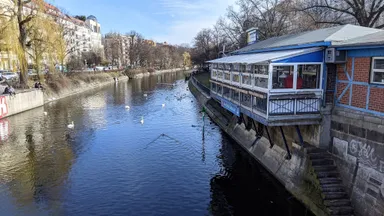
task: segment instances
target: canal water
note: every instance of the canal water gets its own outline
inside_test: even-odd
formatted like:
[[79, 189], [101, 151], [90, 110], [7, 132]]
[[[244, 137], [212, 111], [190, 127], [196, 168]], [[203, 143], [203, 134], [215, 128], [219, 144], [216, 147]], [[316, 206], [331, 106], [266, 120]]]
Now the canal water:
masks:
[[[204, 121], [199, 104], [189, 91], [183, 73], [169, 73], [161, 75], [114, 84], [55, 102], [47, 105], [0, 121], [0, 215], [176, 215], [311, 215], [309, 211], [289, 194], [273, 177], [250, 157], [206, 117]], [[66, 127], [73, 121], [74, 129]], [[203, 124], [205, 137], [203, 140]]]

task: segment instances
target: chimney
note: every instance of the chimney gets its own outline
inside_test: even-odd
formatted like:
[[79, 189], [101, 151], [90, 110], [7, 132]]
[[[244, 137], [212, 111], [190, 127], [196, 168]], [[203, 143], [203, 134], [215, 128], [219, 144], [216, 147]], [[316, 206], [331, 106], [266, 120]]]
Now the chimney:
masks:
[[247, 35], [247, 44], [250, 45], [256, 43], [258, 40], [258, 28], [253, 28], [255, 27], [251, 28], [246, 31]]

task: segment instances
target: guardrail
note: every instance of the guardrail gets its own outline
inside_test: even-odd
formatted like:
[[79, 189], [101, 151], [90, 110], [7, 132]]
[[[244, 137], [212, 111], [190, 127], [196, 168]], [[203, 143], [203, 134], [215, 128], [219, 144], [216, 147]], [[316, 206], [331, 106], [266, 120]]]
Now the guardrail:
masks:
[[196, 85], [208, 95], [210, 95], [210, 89], [206, 87], [206, 86], [202, 84], [193, 76], [192, 75], [192, 79], [191, 79], [194, 84]]

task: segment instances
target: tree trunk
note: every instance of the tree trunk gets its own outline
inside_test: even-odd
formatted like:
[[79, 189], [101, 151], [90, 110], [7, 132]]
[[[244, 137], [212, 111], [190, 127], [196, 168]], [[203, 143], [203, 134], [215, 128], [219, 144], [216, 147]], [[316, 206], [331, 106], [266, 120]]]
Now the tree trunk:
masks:
[[20, 87], [23, 88], [27, 88], [28, 79], [27, 70], [28, 65], [27, 64], [27, 59], [25, 54], [26, 50], [27, 33], [25, 25], [23, 22], [23, 2], [22, 0], [18, 0], [18, 6], [17, 17], [19, 25], [19, 45], [21, 49], [20, 53], [19, 54], [20, 74]]

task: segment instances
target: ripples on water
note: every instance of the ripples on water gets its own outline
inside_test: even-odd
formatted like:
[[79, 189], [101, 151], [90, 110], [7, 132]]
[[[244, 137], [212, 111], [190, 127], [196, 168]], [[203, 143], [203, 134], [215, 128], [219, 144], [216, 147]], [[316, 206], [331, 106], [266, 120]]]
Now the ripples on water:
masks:
[[[206, 117], [205, 122], [205, 141], [202, 140], [202, 119], [201, 108], [188, 90], [182, 73], [171, 73], [127, 82], [123, 82], [56, 102], [0, 121], [0, 215], [309, 215], [303, 206], [290, 196], [280, 184], [243, 151], [215, 125]], [[66, 127], [71, 121], [75, 121], [75, 129], [71, 130]], [[130, 110], [125, 109], [126, 104], [130, 106]], [[48, 112], [48, 116], [44, 116], [43, 111]], [[144, 124], [139, 123], [143, 116]]]

